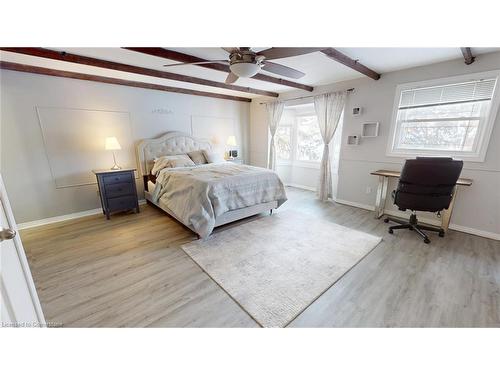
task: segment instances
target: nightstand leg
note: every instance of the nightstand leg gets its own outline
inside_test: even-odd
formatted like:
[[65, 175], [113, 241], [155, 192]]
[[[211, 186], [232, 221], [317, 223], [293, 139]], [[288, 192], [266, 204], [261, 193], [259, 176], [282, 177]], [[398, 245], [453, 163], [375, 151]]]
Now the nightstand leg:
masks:
[[110, 220], [110, 217], [109, 212], [106, 212], [105, 216], [106, 214], [106, 219], [109, 220]]

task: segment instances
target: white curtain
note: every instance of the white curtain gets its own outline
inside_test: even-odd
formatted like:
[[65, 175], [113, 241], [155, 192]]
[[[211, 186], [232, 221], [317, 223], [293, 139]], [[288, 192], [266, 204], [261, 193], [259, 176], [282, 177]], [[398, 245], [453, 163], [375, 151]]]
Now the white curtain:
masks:
[[314, 104], [321, 135], [324, 143], [323, 153], [320, 168], [320, 175], [317, 193], [320, 200], [325, 201], [332, 197], [332, 179], [330, 158], [329, 151], [329, 145], [334, 135], [340, 119], [344, 106], [347, 93], [345, 91], [341, 92], [335, 92], [314, 97]]
[[268, 169], [276, 170], [276, 154], [274, 138], [278, 127], [280, 122], [284, 107], [284, 103], [280, 102], [272, 102], [266, 104], [266, 108], [268, 113], [268, 123], [271, 136], [269, 155], [268, 164]]

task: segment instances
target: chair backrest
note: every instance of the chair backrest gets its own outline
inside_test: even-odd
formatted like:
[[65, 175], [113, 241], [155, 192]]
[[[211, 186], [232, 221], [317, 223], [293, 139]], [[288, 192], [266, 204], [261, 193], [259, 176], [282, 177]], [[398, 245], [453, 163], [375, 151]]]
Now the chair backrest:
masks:
[[448, 208], [451, 201], [452, 193], [463, 167], [463, 161], [455, 160], [451, 158], [431, 157], [416, 158], [406, 161], [401, 174], [395, 196], [395, 204], [402, 210], [407, 209], [436, 212]]

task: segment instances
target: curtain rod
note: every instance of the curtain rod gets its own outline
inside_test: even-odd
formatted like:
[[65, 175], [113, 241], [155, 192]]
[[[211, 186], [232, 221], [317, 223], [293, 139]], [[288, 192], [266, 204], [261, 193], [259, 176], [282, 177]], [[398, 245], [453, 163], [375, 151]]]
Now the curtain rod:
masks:
[[[277, 100], [280, 102], [286, 102], [290, 101], [297, 100], [314, 97], [320, 95], [324, 95], [322, 94], [318, 94], [314, 95], [311, 95], [294, 98], [287, 99], [281, 100]], [[354, 87], [349, 89], [345, 90], [347, 93], [351, 93], [355, 91]], [[266, 104], [270, 102], [268, 102], [261, 102], [258, 104]]]

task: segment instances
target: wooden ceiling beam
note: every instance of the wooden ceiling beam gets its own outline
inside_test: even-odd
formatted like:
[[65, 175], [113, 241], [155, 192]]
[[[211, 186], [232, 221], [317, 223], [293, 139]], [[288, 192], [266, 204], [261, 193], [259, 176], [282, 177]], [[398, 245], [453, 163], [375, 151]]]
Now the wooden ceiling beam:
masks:
[[[146, 54], [167, 59], [185, 63], [190, 63], [206, 61], [206, 60], [195, 56], [159, 47], [124, 47], [124, 49], [132, 51]], [[257, 80], [276, 84], [300, 89], [312, 92], [314, 87], [283, 79], [259, 73], [250, 78]], [[209, 63], [211, 64], [196, 65], [198, 66], [228, 73], [230, 72], [229, 66], [219, 63]]]
[[176, 93], [230, 100], [245, 102], [251, 102], [251, 98], [247, 98], [195, 90], [181, 88], [149, 83], [134, 81], [120, 79], [102, 76], [66, 71], [9, 62], [4, 61], [0, 61], [0, 69], [16, 71], [51, 76], [68, 78], [96, 82], [134, 87], [156, 90]]
[[215, 81], [168, 72], [104, 60], [84, 56], [41, 48], [2, 48], [0, 50], [33, 56], [85, 65], [114, 70], [143, 75], [201, 85], [242, 92], [265, 96], [278, 97], [278, 93], [262, 90], [239, 86], [227, 84]]
[[475, 56], [472, 55], [472, 52], [470, 47], [462, 47], [460, 48], [464, 58], [466, 66], [472, 64], [475, 60]]
[[331, 59], [340, 63], [367, 76], [372, 79], [377, 80], [380, 78], [380, 74], [372, 70], [360, 63], [356, 60], [352, 59], [346, 55], [339, 51], [333, 48], [327, 48], [327, 49], [320, 51]]

